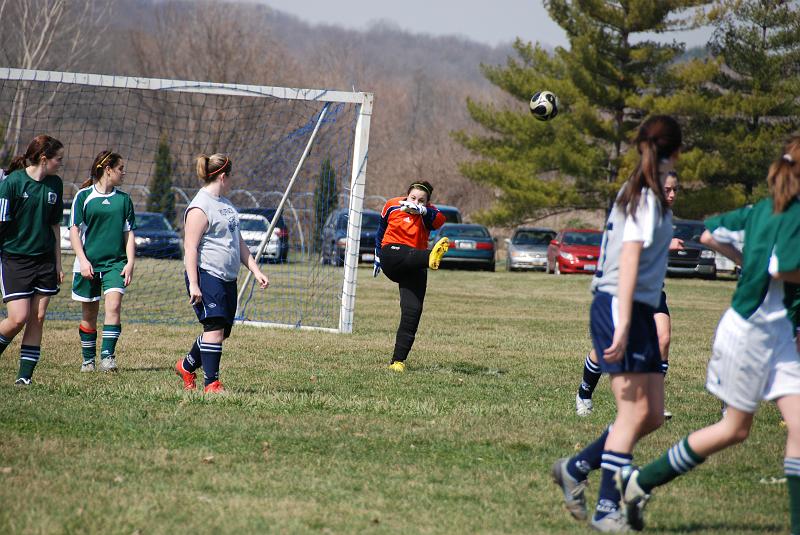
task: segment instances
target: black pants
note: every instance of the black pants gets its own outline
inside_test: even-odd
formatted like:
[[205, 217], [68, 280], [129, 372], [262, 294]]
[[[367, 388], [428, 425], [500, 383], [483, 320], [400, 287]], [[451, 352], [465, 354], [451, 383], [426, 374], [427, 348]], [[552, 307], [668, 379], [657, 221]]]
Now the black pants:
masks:
[[399, 284], [401, 314], [392, 361], [405, 361], [414, 342], [422, 312], [427, 283], [427, 271], [430, 252], [403, 245], [387, 244], [382, 247], [380, 256], [382, 269], [388, 278]]

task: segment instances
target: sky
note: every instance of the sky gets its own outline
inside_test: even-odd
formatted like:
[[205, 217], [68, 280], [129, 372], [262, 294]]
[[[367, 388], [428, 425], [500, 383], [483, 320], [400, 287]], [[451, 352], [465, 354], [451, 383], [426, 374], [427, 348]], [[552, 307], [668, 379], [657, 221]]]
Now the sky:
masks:
[[[388, 21], [410, 32], [436, 35], [458, 35], [493, 46], [503, 43], [509, 43], [519, 36], [525, 40], [555, 46], [567, 46], [565, 33], [549, 16], [540, 0], [404, 0], [400, 1], [378, 0], [248, 0], [265, 4], [313, 24], [330, 24], [352, 29], [362, 30], [379, 21]], [[674, 39], [686, 42], [689, 47], [706, 44], [710, 35], [708, 28], [677, 34], [671, 34], [666, 38], [658, 38], [668, 41]]]

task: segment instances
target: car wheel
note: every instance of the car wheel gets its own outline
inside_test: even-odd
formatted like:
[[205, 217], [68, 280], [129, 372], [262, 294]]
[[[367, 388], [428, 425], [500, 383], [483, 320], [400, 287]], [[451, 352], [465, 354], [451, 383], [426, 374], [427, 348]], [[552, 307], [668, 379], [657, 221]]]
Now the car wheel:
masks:
[[559, 276], [562, 275], [560, 268], [560, 265], [557, 259], [556, 258], [554, 269], [554, 273]]
[[486, 266], [485, 269], [487, 271], [491, 272], [495, 272], [496, 268], [496, 266], [495, 262], [492, 262]]

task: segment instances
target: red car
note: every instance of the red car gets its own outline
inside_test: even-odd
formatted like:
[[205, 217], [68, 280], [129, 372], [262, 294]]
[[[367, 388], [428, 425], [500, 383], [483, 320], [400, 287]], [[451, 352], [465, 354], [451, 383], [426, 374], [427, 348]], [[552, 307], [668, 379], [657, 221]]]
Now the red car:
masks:
[[602, 231], [591, 229], [563, 229], [550, 243], [547, 253], [547, 272], [556, 274], [569, 273], [594, 273], [598, 264], [602, 239]]

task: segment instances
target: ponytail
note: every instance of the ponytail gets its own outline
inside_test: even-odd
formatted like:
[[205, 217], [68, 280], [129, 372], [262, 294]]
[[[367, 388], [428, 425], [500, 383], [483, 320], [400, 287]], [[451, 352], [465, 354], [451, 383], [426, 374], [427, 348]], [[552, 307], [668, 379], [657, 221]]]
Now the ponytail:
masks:
[[770, 193], [773, 199], [773, 207], [774, 213], [782, 213], [795, 197], [800, 196], [800, 136], [795, 136], [790, 138], [783, 148], [780, 157], [771, 164], [768, 173], [767, 181]]
[[213, 182], [224, 173], [230, 174], [232, 170], [232, 163], [228, 157], [220, 153], [216, 153], [209, 156], [202, 154], [197, 157], [196, 164], [197, 177], [206, 184]]
[[14, 171], [24, 168], [28, 165], [39, 165], [42, 155], [47, 159], [55, 158], [59, 150], [63, 148], [63, 144], [58, 140], [48, 135], [38, 135], [29, 144], [24, 154], [18, 155], [12, 159], [6, 173], [9, 174]]
[[633, 214], [640, 201], [642, 190], [646, 187], [653, 191], [659, 200], [663, 210], [669, 206], [658, 173], [658, 166], [659, 160], [670, 158], [677, 152], [682, 143], [682, 133], [679, 125], [674, 118], [664, 115], [657, 115], [649, 118], [641, 125], [634, 141], [641, 156], [636, 168], [629, 178], [617, 202], [626, 214]]
[[122, 158], [121, 155], [110, 150], [106, 150], [99, 153], [94, 160], [92, 167], [89, 173], [89, 178], [81, 184], [81, 189], [85, 188], [97, 182], [104, 175], [106, 166], [107, 167], [115, 168]]

